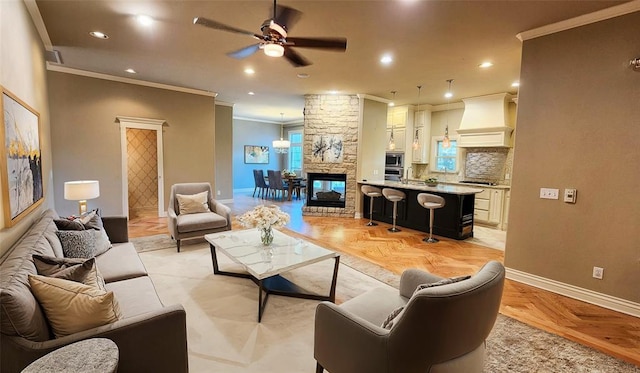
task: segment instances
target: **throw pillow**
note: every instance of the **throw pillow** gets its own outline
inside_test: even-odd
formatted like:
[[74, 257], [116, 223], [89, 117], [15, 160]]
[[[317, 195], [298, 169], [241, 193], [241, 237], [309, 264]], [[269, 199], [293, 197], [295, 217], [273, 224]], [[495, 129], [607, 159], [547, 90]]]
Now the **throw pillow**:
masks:
[[68, 258], [90, 258], [95, 257], [97, 250], [97, 239], [100, 235], [100, 232], [93, 230], [86, 230], [84, 231], [60, 231], [56, 232], [62, 245], [64, 256]]
[[55, 223], [58, 230], [85, 230], [85, 228], [83, 224], [78, 220], [72, 220], [66, 219], [62, 218], [64, 219], [54, 219], [54, 223]]
[[[468, 276], [462, 276], [450, 278], [445, 278], [436, 282], [426, 284], [422, 284], [418, 285], [412, 296], [412, 297], [416, 295], [419, 291], [427, 288], [440, 286], [448, 284], [454, 283], [465, 280], [470, 278], [472, 276], [466, 275]], [[404, 306], [402, 306], [393, 310], [382, 323], [381, 327], [387, 329], [391, 329], [398, 321], [402, 316], [404, 312]]]
[[69, 280], [78, 282], [104, 290], [106, 289], [104, 280], [95, 263], [95, 257], [87, 260], [78, 258], [61, 258], [37, 255], [32, 256], [38, 274], [41, 275]]
[[113, 292], [107, 292], [84, 284], [62, 279], [30, 274], [29, 281], [32, 291], [43, 309], [56, 338], [62, 337], [71, 334], [117, 321], [123, 316]]
[[95, 255], [99, 255], [105, 252], [112, 247], [112, 245], [106, 232], [101, 218], [99, 214], [97, 209], [86, 214], [79, 218], [80, 221], [86, 230], [92, 229], [100, 232], [100, 234], [97, 238]]
[[207, 191], [199, 193], [192, 195], [188, 195], [176, 194], [179, 206], [179, 214], [189, 214], [206, 212], [210, 212], [208, 204], [208, 192]]

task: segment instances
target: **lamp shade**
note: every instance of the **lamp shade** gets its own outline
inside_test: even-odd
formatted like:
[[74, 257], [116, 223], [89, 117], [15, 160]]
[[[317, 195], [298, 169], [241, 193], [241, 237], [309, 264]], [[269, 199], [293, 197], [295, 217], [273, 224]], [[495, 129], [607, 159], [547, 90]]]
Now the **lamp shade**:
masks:
[[70, 181], [64, 183], [64, 198], [67, 200], [84, 200], [96, 198], [100, 196], [99, 186], [99, 182], [94, 180], [89, 180], [87, 181]]

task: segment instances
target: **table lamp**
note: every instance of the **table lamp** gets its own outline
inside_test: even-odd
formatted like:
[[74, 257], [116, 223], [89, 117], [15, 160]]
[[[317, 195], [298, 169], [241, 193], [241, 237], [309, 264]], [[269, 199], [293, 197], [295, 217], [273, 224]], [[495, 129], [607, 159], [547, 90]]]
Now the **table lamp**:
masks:
[[79, 214], [81, 215], [87, 211], [87, 204], [86, 200], [96, 198], [100, 196], [99, 186], [99, 182], [94, 180], [89, 180], [87, 181], [70, 181], [64, 183], [64, 198], [67, 200], [77, 200], [79, 203]]

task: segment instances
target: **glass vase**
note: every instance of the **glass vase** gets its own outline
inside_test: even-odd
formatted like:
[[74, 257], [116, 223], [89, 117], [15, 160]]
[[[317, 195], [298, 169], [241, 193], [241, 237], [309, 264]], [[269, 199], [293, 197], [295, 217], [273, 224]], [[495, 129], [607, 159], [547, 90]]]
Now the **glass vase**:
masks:
[[263, 245], [268, 246], [272, 244], [274, 238], [273, 233], [272, 227], [270, 226], [265, 228], [260, 228], [261, 238]]

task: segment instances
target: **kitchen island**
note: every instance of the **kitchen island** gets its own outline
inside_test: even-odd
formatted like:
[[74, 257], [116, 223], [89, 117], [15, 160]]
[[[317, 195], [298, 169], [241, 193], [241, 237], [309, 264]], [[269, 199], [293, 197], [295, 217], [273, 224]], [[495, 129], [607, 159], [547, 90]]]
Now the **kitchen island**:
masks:
[[[445, 207], [434, 210], [434, 222], [433, 231], [435, 235], [461, 240], [473, 236], [475, 194], [481, 193], [483, 189], [452, 185], [439, 185], [430, 187], [420, 182], [410, 182], [406, 184], [393, 181], [375, 181], [359, 180], [358, 185], [358, 191], [361, 185], [370, 185], [382, 188], [391, 188], [403, 191], [406, 195], [406, 199], [398, 203], [396, 225], [425, 232], [429, 232], [429, 211], [421, 206], [417, 200], [417, 194], [422, 193], [428, 193], [440, 196], [445, 199]], [[393, 203], [382, 197], [374, 198], [373, 213], [373, 220], [384, 222], [389, 224], [393, 224]], [[364, 218], [369, 218], [369, 197], [363, 195], [363, 209], [362, 214]]]

